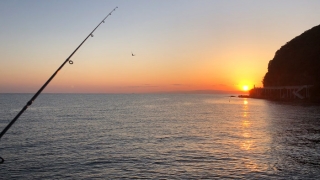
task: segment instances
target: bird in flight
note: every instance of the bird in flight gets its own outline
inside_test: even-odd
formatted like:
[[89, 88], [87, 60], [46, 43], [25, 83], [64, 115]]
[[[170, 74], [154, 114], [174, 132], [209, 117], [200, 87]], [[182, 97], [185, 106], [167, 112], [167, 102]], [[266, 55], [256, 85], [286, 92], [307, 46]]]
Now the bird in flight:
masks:
[[136, 55], [132, 53], [132, 56], [134, 56]]

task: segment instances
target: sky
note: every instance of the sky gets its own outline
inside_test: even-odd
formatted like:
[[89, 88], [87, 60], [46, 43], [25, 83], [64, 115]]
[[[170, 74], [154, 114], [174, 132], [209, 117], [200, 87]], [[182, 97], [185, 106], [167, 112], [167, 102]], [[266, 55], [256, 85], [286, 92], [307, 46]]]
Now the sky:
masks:
[[212, 90], [228, 92], [237, 92], [242, 90], [244, 86], [253, 87], [262, 87], [262, 80], [266, 72], [269, 60], [273, 59], [275, 52], [282, 46], [295, 37], [320, 23], [320, 16], [319, 11], [320, 1], [316, 0], [205, 0], [137, 0], [133, 1], [123, 0], [56, 0], [52, 1], [30, 0], [0, 0], [0, 93], [35, 93], [109, 12], [118, 7], [105, 21], [72, 57], [73, 65], [66, 64], [45, 89], [44, 93], [136, 93], [181, 92], [204, 90]]

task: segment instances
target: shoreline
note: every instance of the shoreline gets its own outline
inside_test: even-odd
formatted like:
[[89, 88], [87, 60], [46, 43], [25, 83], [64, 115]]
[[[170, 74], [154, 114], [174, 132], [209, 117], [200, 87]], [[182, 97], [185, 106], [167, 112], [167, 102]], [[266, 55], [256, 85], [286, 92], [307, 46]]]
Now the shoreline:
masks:
[[282, 102], [286, 103], [284, 102], [299, 104], [305, 104], [320, 105], [320, 99], [311, 98], [305, 99], [288, 99], [284, 98], [280, 99], [281, 98], [264, 97], [255, 97], [248, 95], [239, 95], [238, 98], [247, 98], [258, 99], [262, 99], [275, 102]]

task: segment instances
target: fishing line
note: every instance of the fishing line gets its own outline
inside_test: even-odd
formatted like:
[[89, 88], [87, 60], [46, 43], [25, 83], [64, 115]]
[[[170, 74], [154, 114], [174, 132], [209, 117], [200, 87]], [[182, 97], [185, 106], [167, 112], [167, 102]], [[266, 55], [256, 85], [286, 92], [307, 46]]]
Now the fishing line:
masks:
[[[62, 68], [63, 68], [66, 63], [68, 63], [72, 66], [73, 62], [71, 59], [71, 58], [86, 41], [89, 37], [94, 37], [94, 31], [103, 23], [105, 23], [105, 19], [111, 15], [118, 7], [116, 7], [96, 26], [93, 30], [80, 44], [69, 56], [62, 64], [52, 75], [44, 84], [34, 95], [27, 103], [22, 109], [14, 118], [2, 131], [0, 134], [0, 141], [2, 137], [15, 122], [23, 113], [28, 107], [32, 105], [32, 104], [45, 88], [51, 81]], [[0, 163], [1, 165], [4, 161], [4, 160], [1, 156], [0, 158]]]

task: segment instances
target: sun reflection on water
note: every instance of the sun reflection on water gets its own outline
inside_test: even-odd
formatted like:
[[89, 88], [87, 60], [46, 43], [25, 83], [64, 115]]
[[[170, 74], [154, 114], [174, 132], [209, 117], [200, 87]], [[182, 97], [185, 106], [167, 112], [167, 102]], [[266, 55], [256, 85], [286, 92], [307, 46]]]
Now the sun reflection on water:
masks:
[[243, 120], [242, 125], [242, 127], [248, 128], [251, 124], [250, 121], [246, 120]]
[[243, 111], [241, 127], [243, 129], [242, 136], [244, 140], [242, 141], [241, 145], [241, 149], [248, 151], [250, 150], [253, 143], [254, 142], [250, 139], [252, 136], [250, 129], [251, 123], [249, 119], [249, 115], [248, 111], [249, 111], [248, 103], [247, 99], [244, 99], [243, 104]]
[[239, 127], [241, 129], [240, 134], [241, 140], [239, 144], [239, 148], [246, 158], [245, 157], [242, 161], [242, 165], [247, 169], [252, 172], [261, 170], [261, 169], [265, 170], [269, 167], [268, 166], [267, 164], [262, 163], [253, 156], [251, 155], [253, 154], [257, 154], [261, 153], [261, 147], [258, 145], [262, 143], [257, 139], [264, 141], [261, 136], [261, 132], [257, 131], [256, 128], [260, 126], [260, 120], [258, 123], [257, 120], [259, 120], [254, 118], [254, 114], [250, 114], [255, 111], [254, 110], [249, 108], [251, 107], [249, 101], [249, 99], [243, 99], [241, 110], [240, 122]]
[[243, 104], [245, 105], [249, 104], [248, 103], [247, 99], [244, 99]]

